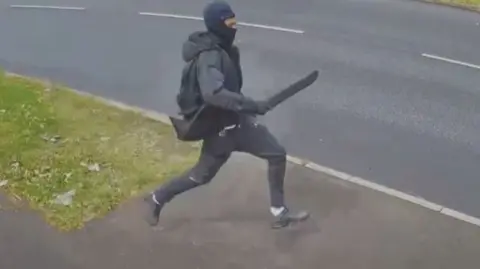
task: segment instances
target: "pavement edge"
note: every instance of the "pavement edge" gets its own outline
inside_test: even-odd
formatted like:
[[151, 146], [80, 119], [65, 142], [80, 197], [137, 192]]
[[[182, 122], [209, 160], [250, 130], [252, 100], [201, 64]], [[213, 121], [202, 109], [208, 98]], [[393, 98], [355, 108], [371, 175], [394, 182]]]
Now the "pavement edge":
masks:
[[[429, 201], [418, 196], [414, 196], [385, 186], [375, 183], [371, 181], [342, 172], [310, 161], [306, 159], [290, 155], [287, 155], [287, 161], [293, 164], [308, 168], [314, 171], [328, 175], [339, 180], [345, 181], [377, 191], [385, 194], [417, 205], [425, 208], [470, 224], [480, 227], [480, 219]], [[171, 126], [172, 124], [168, 115], [151, 110], [144, 109], [111, 99], [98, 96], [87, 92], [69, 88], [66, 89], [79, 95], [86, 96], [94, 99], [107, 105], [126, 111], [136, 112], [145, 117]], [[25, 76], [8, 72], [5, 72], [5, 75], [23, 77]]]

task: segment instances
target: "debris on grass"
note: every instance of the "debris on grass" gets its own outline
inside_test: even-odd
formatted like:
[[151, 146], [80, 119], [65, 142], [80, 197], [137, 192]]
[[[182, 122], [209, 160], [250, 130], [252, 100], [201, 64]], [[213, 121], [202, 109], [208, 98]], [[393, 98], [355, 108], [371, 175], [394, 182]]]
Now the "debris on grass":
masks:
[[53, 143], [57, 143], [60, 139], [61, 137], [59, 135], [55, 135], [51, 136], [45, 134], [40, 137], [45, 141]]
[[84, 162], [81, 162], [80, 165], [87, 168], [89, 170], [87, 171], [94, 172], [99, 172], [100, 170], [100, 165], [98, 163], [88, 164]]
[[54, 202], [56, 204], [67, 206], [72, 204], [73, 198], [76, 192], [76, 190], [71, 190], [67, 192], [62, 194], [56, 195]]
[[150, 190], [166, 179], [181, 172], [195, 163], [199, 152], [198, 143], [184, 143], [177, 141], [170, 126], [144, 117], [136, 112], [122, 110], [105, 104], [91, 97], [78, 94], [64, 87], [21, 76], [6, 75], [0, 71], [0, 153], [0, 178], [3, 190], [13, 200], [22, 200], [43, 213], [49, 223], [62, 230], [81, 228], [86, 221], [99, 217], [116, 208], [118, 204], [125, 200]]

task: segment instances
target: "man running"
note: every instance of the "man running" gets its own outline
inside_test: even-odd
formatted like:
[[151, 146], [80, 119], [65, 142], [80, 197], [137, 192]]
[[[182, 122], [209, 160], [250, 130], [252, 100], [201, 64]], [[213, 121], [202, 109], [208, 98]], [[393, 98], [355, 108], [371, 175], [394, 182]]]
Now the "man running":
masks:
[[215, 1], [205, 7], [203, 15], [207, 31], [195, 32], [191, 34], [183, 45], [182, 53], [186, 66], [182, 72], [182, 93], [198, 93], [197, 97], [189, 96], [193, 101], [183, 102], [180, 96], [177, 100], [186, 119], [197, 113], [202, 104], [206, 105], [211, 113], [204, 113], [202, 121], [209, 121], [210, 133], [204, 137], [200, 156], [198, 162], [189, 170], [158, 188], [147, 200], [149, 206], [148, 222], [152, 225], [157, 225], [162, 207], [177, 195], [191, 189], [209, 183], [229, 158], [234, 151], [248, 153], [268, 161], [268, 176], [271, 210], [273, 217], [272, 228], [281, 228], [287, 226], [291, 223], [305, 220], [309, 217], [309, 213], [305, 211], [294, 213], [290, 212], [284, 202], [284, 181], [286, 166], [286, 151], [266, 127], [254, 121], [254, 115], [264, 115], [270, 109], [265, 101], [256, 101], [241, 94], [242, 82], [242, 72], [240, 64], [240, 54], [238, 48], [233, 44], [237, 30], [235, 14], [227, 2]]

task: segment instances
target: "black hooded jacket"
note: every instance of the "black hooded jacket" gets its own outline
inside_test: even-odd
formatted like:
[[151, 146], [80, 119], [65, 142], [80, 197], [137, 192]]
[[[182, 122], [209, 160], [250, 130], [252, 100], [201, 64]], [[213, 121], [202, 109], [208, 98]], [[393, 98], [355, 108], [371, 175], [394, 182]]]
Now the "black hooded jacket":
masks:
[[[255, 101], [245, 96], [241, 93], [242, 83], [242, 73], [238, 48], [234, 45], [227, 51], [220, 46], [220, 40], [216, 36], [209, 32], [195, 32], [188, 37], [187, 41], [183, 44], [182, 51], [183, 60], [188, 63], [183, 71], [182, 80], [182, 87], [196, 87], [195, 90], [199, 93], [198, 102], [187, 107], [182, 108], [183, 114], [187, 114], [191, 111], [197, 111], [202, 104], [205, 104], [208, 111], [205, 115], [208, 119], [203, 118], [203, 120], [214, 121], [217, 129], [229, 125], [238, 123], [242, 113], [252, 114], [256, 112], [257, 105]], [[194, 68], [193, 72], [188, 72], [189, 68]]]

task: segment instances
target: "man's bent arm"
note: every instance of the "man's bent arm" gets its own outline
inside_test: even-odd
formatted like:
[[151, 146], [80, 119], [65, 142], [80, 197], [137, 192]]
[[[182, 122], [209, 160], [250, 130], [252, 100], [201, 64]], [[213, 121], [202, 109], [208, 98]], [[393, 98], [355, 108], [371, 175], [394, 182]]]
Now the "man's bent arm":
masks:
[[257, 109], [257, 105], [255, 101], [241, 94], [230, 91], [224, 88], [224, 76], [217, 66], [217, 60], [219, 60], [214, 53], [219, 53], [213, 51], [211, 52], [205, 52], [200, 57], [197, 67], [197, 71], [199, 87], [205, 102], [210, 105], [242, 113], [255, 113]]

